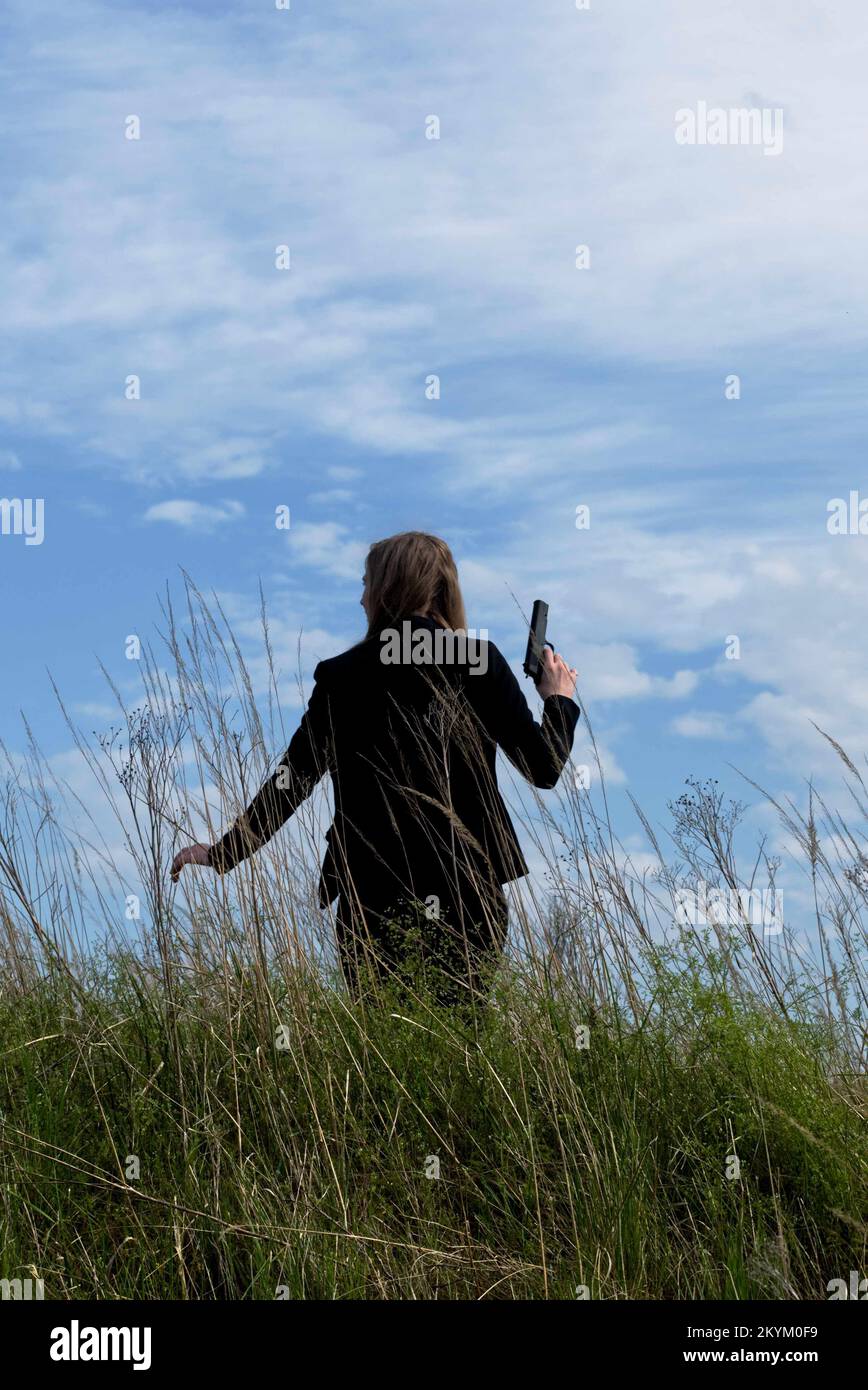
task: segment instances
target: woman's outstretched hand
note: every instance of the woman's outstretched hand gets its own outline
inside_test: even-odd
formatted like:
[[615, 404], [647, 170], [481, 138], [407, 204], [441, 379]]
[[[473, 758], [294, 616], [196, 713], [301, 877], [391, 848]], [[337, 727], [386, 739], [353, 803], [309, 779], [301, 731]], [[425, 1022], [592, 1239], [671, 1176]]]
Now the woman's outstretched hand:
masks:
[[171, 869], [171, 882], [177, 882], [181, 870], [186, 864], [209, 865], [209, 847], [198, 843], [181, 850], [174, 858]]
[[569, 698], [573, 697], [578, 673], [576, 669], [568, 667], [561, 656], [546, 646], [543, 650], [541, 660], [542, 672], [537, 689], [543, 699], [553, 695], [561, 695]]

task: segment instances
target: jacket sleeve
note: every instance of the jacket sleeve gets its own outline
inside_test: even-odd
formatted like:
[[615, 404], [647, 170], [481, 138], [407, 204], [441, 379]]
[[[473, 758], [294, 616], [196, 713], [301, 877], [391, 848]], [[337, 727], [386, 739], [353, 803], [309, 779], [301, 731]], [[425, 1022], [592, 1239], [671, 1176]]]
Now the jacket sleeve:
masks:
[[281, 827], [310, 794], [330, 766], [328, 708], [328, 699], [321, 687], [315, 684], [308, 707], [283, 759], [273, 774], [263, 785], [245, 811], [209, 850], [209, 865], [220, 873], [225, 873], [263, 846]]
[[489, 671], [484, 680], [487, 687], [481, 713], [487, 731], [519, 771], [532, 785], [546, 790], [555, 787], [572, 748], [575, 728], [580, 715], [580, 708], [571, 697], [557, 695], [545, 698], [541, 725], [535, 721], [517, 679], [503, 656], [493, 643], [489, 643]]

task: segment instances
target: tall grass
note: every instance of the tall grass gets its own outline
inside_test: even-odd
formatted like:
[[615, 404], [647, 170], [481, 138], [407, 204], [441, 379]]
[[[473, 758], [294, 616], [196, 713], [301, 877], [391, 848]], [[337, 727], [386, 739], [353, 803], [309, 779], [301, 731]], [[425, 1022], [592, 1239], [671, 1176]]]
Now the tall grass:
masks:
[[[636, 810], [659, 859], [655, 872], [635, 873], [611, 826], [599, 767], [592, 796], [564, 777], [559, 792], [521, 803], [525, 837], [547, 864], [543, 890], [515, 898], [511, 948], [488, 1001], [454, 1012], [439, 1007], [420, 979], [348, 997], [334, 960], [331, 920], [316, 907], [316, 843], [326, 809], [321, 798], [229, 879], [186, 869], [177, 891], [166, 874], [173, 853], [217, 805], [210, 837], [244, 804], [287, 739], [266, 618], [256, 683], [222, 615], [187, 584], [184, 629], [167, 603], [161, 649], [142, 657], [143, 701], [130, 711], [118, 691], [118, 725], [97, 738], [72, 729], [97, 795], [86, 798], [59, 784], [33, 742], [25, 759], [8, 755], [0, 855], [0, 1278], [42, 1277], [47, 1298], [825, 1298], [827, 1281], [866, 1267], [864, 1033], [865, 837], [811, 794], [806, 815], [779, 805], [815, 904], [813, 954], [791, 929], [770, 937], [744, 917], [702, 929], [678, 925], [677, 892], [700, 881], [729, 890], [773, 884], [780, 867], [761, 852], [743, 878], [735, 850], [740, 812], [710, 783], [692, 783], [674, 811], [667, 845]], [[865, 783], [842, 749], [846, 793], [863, 821]]]

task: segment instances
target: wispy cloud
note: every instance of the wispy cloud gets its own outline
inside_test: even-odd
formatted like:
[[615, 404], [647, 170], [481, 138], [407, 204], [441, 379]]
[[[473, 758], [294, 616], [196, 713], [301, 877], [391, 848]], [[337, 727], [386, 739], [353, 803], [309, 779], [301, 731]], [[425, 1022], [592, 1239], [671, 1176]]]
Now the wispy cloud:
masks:
[[675, 718], [672, 722], [673, 731], [685, 738], [720, 741], [729, 740], [737, 736], [732, 720], [719, 713], [690, 711]]
[[[18, 491], [38, 456], [61, 524], [50, 533], [93, 597], [90, 626], [110, 644], [143, 594], [127, 588], [106, 612], [103, 550], [85, 556], [78, 527], [134, 513], [150, 523], [148, 584], [176, 563], [177, 530], [211, 537], [222, 588], [253, 593], [260, 577], [281, 606], [286, 659], [303, 624], [324, 651], [357, 633], [357, 596], [366, 544], [389, 531], [420, 525], [453, 539], [473, 617], [514, 655], [523, 643], [510, 586], [526, 610], [537, 594], [551, 601], [553, 637], [576, 666], [616, 781], [644, 765], [664, 737], [689, 740], [697, 761], [720, 758], [721, 716], [700, 707], [713, 701], [778, 777], [827, 767], [811, 719], [859, 750], [868, 742], [863, 636], [868, 618], [862, 542], [826, 535], [825, 500], [860, 484], [866, 408], [860, 352], [868, 291], [862, 236], [868, 188], [848, 135], [868, 120], [858, 0], [828, 8], [659, 0], [649, 27], [620, 0], [582, 12], [559, 0], [501, 7], [497, 19], [459, 0], [409, 14], [404, 0], [385, 0], [363, 26], [350, 0], [319, 9], [117, 7], [91, 0], [66, 9], [41, 0], [8, 0], [4, 19], [9, 50], [24, 55], [0, 95], [16, 154], [1, 174], [0, 274], [4, 279], [0, 420]], [[786, 140], [778, 160], [747, 149], [685, 148], [674, 142], [674, 112], [702, 100], [736, 106], [755, 92], [785, 110]], [[233, 521], [268, 519], [281, 501], [292, 508], [292, 530], [251, 551], [220, 544]], [[34, 594], [35, 553], [6, 552], [29, 567], [21, 593]], [[742, 399], [724, 401], [723, 380], [739, 373]], [[428, 113], [440, 115], [441, 139], [424, 139]], [[141, 140], [123, 138], [128, 114], [140, 116]], [[574, 527], [577, 505], [591, 507], [589, 530]], [[576, 269], [576, 245], [590, 247], [589, 269]], [[291, 269], [278, 269], [275, 251], [290, 246]], [[126, 399], [129, 376], [140, 379], [139, 399]], [[98, 531], [107, 548], [123, 527]]]
[[238, 521], [243, 517], [245, 509], [240, 502], [231, 500], [216, 504], [209, 504], [187, 499], [172, 499], [151, 506], [145, 512], [143, 518], [146, 522], [167, 522], [187, 529], [208, 532], [225, 523]]
[[294, 526], [288, 534], [290, 548], [294, 561], [305, 568], [342, 579], [357, 579], [360, 586], [367, 546], [364, 541], [356, 538], [348, 526], [337, 522], [330, 521], [321, 523], [303, 522]]
[[[859, 47], [846, 42], [846, 20], [860, 13], [854, 0], [828, 16], [813, 14], [810, 46], [797, 10], [764, 14], [742, 0], [717, 13], [684, 0], [660, 0], [651, 34], [615, 4], [592, 16], [553, 0], [505, 10], [495, 36], [486, 17], [453, 0], [405, 25], [406, 8], [388, 0], [378, 11], [383, 29], [305, 23], [274, 10], [244, 19], [211, 7], [207, 20], [86, 3], [69, 13], [17, 0], [6, 18], [16, 44], [29, 55], [26, 90], [7, 84], [7, 100], [18, 103], [21, 155], [4, 212], [5, 325], [16, 354], [7, 361], [18, 396], [44, 370], [46, 412], [60, 399], [89, 449], [141, 477], [247, 478], [279, 465], [287, 441], [304, 428], [387, 454], [435, 458], [442, 477], [461, 487], [536, 476], [581, 455], [605, 454], [646, 437], [650, 422], [640, 402], [611, 401], [588, 387], [607, 360], [756, 372], [759, 353], [799, 342], [854, 344], [868, 280], [856, 230], [868, 209], [865, 181], [854, 180], [845, 142], [830, 138], [830, 113], [845, 101], [851, 123], [868, 114]], [[780, 160], [750, 160], [750, 151], [679, 148], [673, 137], [674, 111], [700, 97], [735, 103], [774, 78], [775, 96], [791, 119]], [[536, 378], [539, 355], [571, 384], [555, 408]], [[519, 415], [498, 408], [498, 376], [522, 392]], [[467, 53], [487, 53], [485, 63], [468, 63], [446, 39], [458, 29]], [[442, 123], [439, 141], [425, 140], [425, 119], [433, 102]], [[130, 372], [142, 378], [141, 401], [125, 401], [122, 384]], [[132, 112], [141, 120], [141, 140], [124, 139], [124, 119]], [[432, 372], [441, 378], [440, 401], [427, 400], [423, 386]], [[292, 200], [277, 177], [291, 148]], [[575, 244], [591, 246], [590, 269], [575, 269]], [[356, 15], [348, 0], [328, 14], [333, 25]], [[290, 269], [276, 268], [276, 247], [290, 245]], [[846, 188], [849, 216], [829, 218]], [[402, 61], [382, 37], [395, 25]], [[22, 255], [20, 238], [36, 226], [41, 232]]]

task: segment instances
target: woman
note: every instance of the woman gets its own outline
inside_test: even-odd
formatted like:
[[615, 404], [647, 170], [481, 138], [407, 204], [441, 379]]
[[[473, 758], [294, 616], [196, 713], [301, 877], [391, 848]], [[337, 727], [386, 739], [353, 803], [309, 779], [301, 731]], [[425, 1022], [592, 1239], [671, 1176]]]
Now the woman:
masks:
[[358, 993], [362, 967], [388, 973], [421, 964], [440, 999], [452, 1001], [482, 988], [503, 947], [507, 929], [507, 906], [502, 885], [529, 872], [497, 784], [494, 758], [498, 745], [533, 786], [553, 789], [569, 755], [579, 711], [573, 697], [577, 672], [546, 647], [538, 690], [544, 701], [542, 725], [535, 723], [516, 678], [494, 644], [466, 638], [465, 612], [453, 555], [441, 538], [409, 531], [375, 543], [367, 554], [362, 601], [368, 623], [366, 639], [342, 654], [318, 664], [309, 706], [280, 766], [228, 832], [212, 847], [198, 844], [180, 851], [171, 868], [174, 882], [185, 864], [202, 864], [224, 874], [263, 845], [293, 813], [327, 771], [332, 777], [335, 811], [320, 879], [320, 900], [323, 908], [338, 898], [337, 931], [342, 967], [352, 992]]

